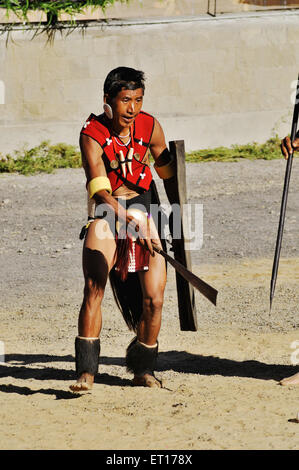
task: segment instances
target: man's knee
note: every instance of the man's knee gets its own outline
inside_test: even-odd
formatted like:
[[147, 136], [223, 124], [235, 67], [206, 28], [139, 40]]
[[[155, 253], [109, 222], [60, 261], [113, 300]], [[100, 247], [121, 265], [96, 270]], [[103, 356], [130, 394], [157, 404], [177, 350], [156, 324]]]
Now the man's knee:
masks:
[[154, 315], [161, 312], [162, 311], [163, 303], [163, 295], [155, 295], [157, 296], [150, 297], [148, 296], [144, 298], [144, 307], [148, 313]]
[[105, 285], [101, 285], [101, 281], [87, 276], [85, 277], [84, 294], [84, 298], [87, 299], [96, 298], [101, 301], [104, 295]]

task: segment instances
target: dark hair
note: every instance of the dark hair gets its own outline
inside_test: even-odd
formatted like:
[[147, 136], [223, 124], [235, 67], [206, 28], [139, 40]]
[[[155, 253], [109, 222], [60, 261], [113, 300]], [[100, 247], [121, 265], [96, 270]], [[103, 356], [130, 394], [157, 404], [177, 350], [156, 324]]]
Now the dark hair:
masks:
[[104, 94], [107, 94], [110, 98], [114, 98], [122, 89], [126, 89], [133, 90], [140, 88], [145, 89], [144, 82], [144, 72], [136, 70], [132, 68], [124, 67], [119, 67], [109, 72], [105, 80], [104, 85]]

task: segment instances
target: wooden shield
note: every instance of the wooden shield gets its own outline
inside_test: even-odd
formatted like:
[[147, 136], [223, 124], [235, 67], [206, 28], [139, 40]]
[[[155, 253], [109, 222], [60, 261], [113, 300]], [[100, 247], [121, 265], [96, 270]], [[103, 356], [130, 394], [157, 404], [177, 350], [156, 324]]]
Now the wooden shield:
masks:
[[[176, 279], [180, 327], [182, 331], [197, 331], [197, 322], [195, 300], [194, 289], [180, 274], [176, 272]], [[187, 202], [186, 168], [185, 165], [185, 148], [183, 140], [169, 142], [169, 146], [170, 152], [176, 162], [178, 189], [178, 199], [177, 203], [180, 205], [182, 214], [183, 207]], [[185, 250], [185, 236], [188, 232], [186, 213], [183, 218], [181, 216], [181, 239], [173, 239], [173, 248], [174, 258], [185, 266], [190, 271], [192, 271], [190, 251]], [[170, 232], [172, 229], [170, 226]]]

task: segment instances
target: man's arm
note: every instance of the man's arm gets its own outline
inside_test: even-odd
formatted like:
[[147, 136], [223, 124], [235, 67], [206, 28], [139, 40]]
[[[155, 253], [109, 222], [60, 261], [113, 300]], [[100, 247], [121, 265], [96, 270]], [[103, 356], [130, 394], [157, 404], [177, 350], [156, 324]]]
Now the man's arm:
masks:
[[[103, 151], [100, 145], [95, 140], [88, 136], [81, 134], [80, 139], [80, 145], [82, 161], [82, 164], [86, 174], [87, 184], [95, 178], [100, 177], [107, 177], [106, 169], [103, 160]], [[113, 209], [119, 219], [127, 222], [127, 215], [126, 211], [108, 191], [104, 189], [96, 192], [93, 197], [98, 204], [109, 204]]]
[[[93, 139], [81, 133], [80, 140], [80, 146], [82, 159], [82, 163], [86, 176], [88, 185], [94, 178], [103, 177], [107, 178], [107, 175], [104, 163], [102, 158], [103, 154], [103, 151], [99, 144]], [[139, 238], [140, 244], [148, 249], [153, 256], [154, 252], [152, 247], [151, 240], [147, 238], [147, 234], [143, 233], [137, 221], [130, 215], [127, 212], [123, 207], [106, 189], [103, 189], [98, 191], [92, 196], [98, 204], [107, 204], [111, 206], [115, 213], [117, 218], [122, 222], [125, 222], [127, 226], [133, 221], [137, 231], [139, 230]]]
[[298, 151], [299, 149], [299, 133], [297, 133], [296, 138], [292, 144], [289, 136], [286, 136], [281, 142], [281, 150], [283, 155], [285, 159], [288, 159], [289, 154], [293, 152], [294, 151]]
[[[105, 166], [102, 158], [103, 152], [102, 148], [95, 140], [88, 136], [81, 134], [80, 139], [80, 147], [81, 151], [82, 163], [86, 175], [87, 183], [88, 185], [94, 178], [101, 177], [107, 177]], [[103, 189], [103, 190], [98, 191], [92, 196], [98, 204], [104, 203], [110, 205], [116, 213], [122, 220], [126, 220], [126, 211], [123, 209], [122, 213], [118, 214], [118, 205], [116, 200], [107, 190]]]
[[[172, 157], [167, 147], [165, 140], [165, 136], [162, 128], [159, 122], [155, 118], [155, 124], [150, 146], [150, 151], [155, 161], [155, 166], [159, 168], [167, 165], [171, 165]], [[174, 175], [164, 179], [163, 180], [164, 187], [170, 204], [178, 202], [178, 192], [177, 177], [176, 172]]]

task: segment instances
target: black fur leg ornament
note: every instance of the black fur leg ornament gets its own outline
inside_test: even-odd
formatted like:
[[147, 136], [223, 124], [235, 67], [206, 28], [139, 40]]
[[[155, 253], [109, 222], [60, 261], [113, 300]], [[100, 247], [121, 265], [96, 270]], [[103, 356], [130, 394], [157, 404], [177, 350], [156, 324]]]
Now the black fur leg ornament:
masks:
[[76, 368], [76, 372], [78, 377], [84, 373], [88, 373], [94, 375], [98, 372], [98, 366], [100, 350], [100, 338], [88, 338], [77, 336], [75, 340], [75, 348]]
[[127, 370], [132, 373], [136, 376], [142, 377], [146, 374], [149, 374], [154, 377], [154, 369], [156, 368], [156, 364], [158, 352], [158, 342], [155, 347], [148, 347], [142, 343], [138, 342], [137, 337], [135, 337], [128, 347], [126, 353], [126, 362]]

